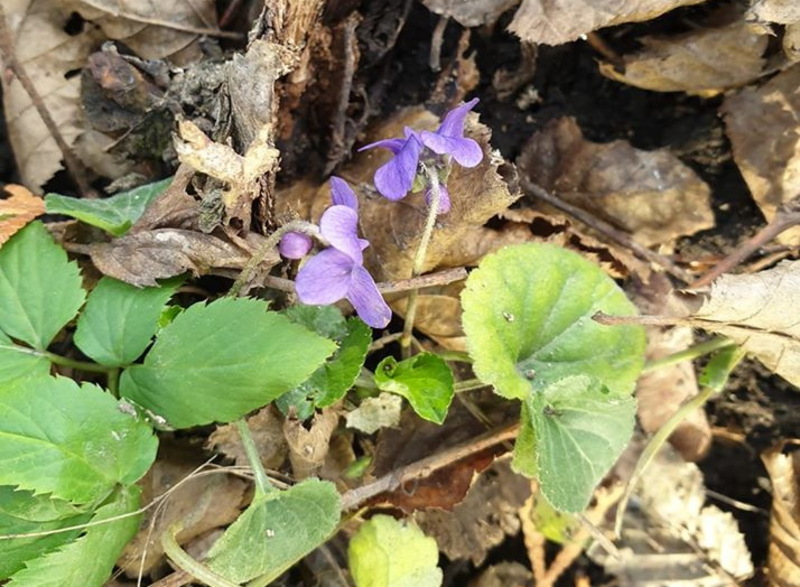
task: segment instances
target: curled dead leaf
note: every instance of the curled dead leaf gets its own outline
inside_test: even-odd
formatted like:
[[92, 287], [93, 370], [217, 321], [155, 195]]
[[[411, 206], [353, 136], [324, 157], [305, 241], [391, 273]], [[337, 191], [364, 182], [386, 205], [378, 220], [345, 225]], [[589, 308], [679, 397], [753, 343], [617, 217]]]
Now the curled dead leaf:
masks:
[[770, 522], [770, 540], [768, 552], [768, 568], [770, 584], [782, 587], [800, 584], [800, 451], [785, 455], [782, 451], [783, 446], [778, 445], [762, 454], [762, 458], [772, 483], [773, 498]]
[[[158, 285], [156, 280], [171, 277], [189, 271], [196, 275], [204, 275], [214, 268], [242, 268], [250, 257], [252, 251], [263, 238], [251, 233], [247, 242], [252, 242], [254, 248], [249, 251], [217, 236], [185, 230], [163, 228], [124, 236], [107, 243], [91, 245], [88, 250], [95, 266], [104, 274], [140, 287]], [[271, 267], [280, 260], [276, 251], [262, 263], [263, 268]]]
[[682, 35], [667, 37], [644, 37], [640, 40], [644, 47], [640, 52], [624, 56], [624, 72], [618, 72], [613, 64], [605, 63], [600, 65], [600, 70], [603, 75], [617, 81], [648, 90], [667, 92], [681, 91], [691, 95], [712, 96], [728, 88], [744, 85], [758, 78], [762, 73], [766, 62], [763, 55], [769, 41], [769, 35], [762, 27], [756, 28], [741, 20], [720, 28], [702, 28]]
[[565, 117], [551, 122], [531, 138], [517, 161], [520, 172], [545, 189], [554, 193], [564, 200], [586, 210], [631, 233], [635, 240], [644, 245], [664, 243], [713, 226], [713, 215], [710, 205], [710, 189], [693, 171], [667, 150], [642, 151], [621, 140], [600, 144], [586, 140], [574, 119]]
[[758, 20], [764, 22], [770, 22], [784, 24], [788, 24], [800, 21], [800, 5], [794, 0], [751, 0], [751, 5], [747, 12], [747, 16], [748, 20]]
[[[731, 143], [734, 159], [759, 207], [769, 221], [773, 218], [779, 206], [800, 194], [800, 113], [800, 64], [796, 64], [759, 87], [749, 87], [726, 97], [721, 109]], [[776, 239], [785, 244], [794, 245], [800, 244], [800, 228], [796, 227], [784, 232]]]
[[26, 188], [20, 185], [8, 184], [3, 189], [11, 196], [0, 200], [0, 246], [35, 218], [45, 212], [45, 207], [43, 199], [34, 195]]
[[649, 20], [676, 8], [700, 3], [705, 0], [524, 0], [509, 27], [510, 31], [524, 40], [539, 44], [556, 45], [576, 40], [586, 34], [601, 28], [629, 22], [639, 22]]
[[301, 480], [316, 474], [324, 464], [330, 448], [331, 437], [337, 427], [339, 419], [339, 410], [335, 407], [330, 407], [315, 415], [311, 421], [310, 428], [306, 428], [302, 420], [288, 418], [284, 421], [283, 430], [289, 449], [289, 455], [295, 479]]
[[475, 27], [485, 25], [493, 25], [502, 14], [507, 10], [518, 4], [519, 0], [472, 0], [468, 1], [460, 0], [422, 0], [422, 2], [430, 11], [442, 16], [451, 18], [465, 27]]

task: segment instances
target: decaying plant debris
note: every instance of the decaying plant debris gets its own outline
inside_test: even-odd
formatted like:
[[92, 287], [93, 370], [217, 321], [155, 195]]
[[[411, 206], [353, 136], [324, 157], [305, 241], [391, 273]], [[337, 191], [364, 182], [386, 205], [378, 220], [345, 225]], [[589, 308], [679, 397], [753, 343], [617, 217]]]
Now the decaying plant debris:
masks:
[[[374, 0], [299, 0], [150, 3], [137, 0], [7, 0], [0, 8], [3, 114], [13, 165], [0, 162], [0, 246], [46, 210], [41, 196], [52, 192], [92, 200], [173, 176], [173, 180], [123, 236], [113, 237], [62, 216], [48, 218], [51, 233], [84, 266], [84, 280], [92, 286], [102, 274], [142, 288], [181, 274], [192, 276], [180, 295], [206, 301], [236, 284], [279, 309], [295, 296], [296, 267], [263, 246], [278, 228], [297, 219], [318, 222], [331, 200], [328, 177], [342, 177], [359, 197], [359, 232], [370, 243], [363, 260], [394, 313], [393, 334], [409, 311], [408, 290], [420, 284], [414, 327], [420, 346], [459, 361], [467, 347], [461, 321], [464, 278], [487, 255], [514, 244], [550, 242], [579, 253], [619, 281], [642, 313], [661, 317], [648, 322], [648, 359], [657, 360], [716, 334], [728, 337], [756, 360], [736, 369], [726, 390], [683, 421], [645, 479], [621, 537], [611, 536], [608, 521], [644, 443], [635, 441], [597, 492], [595, 502], [581, 518], [562, 519], [545, 506], [536, 484], [509, 468], [508, 452], [519, 414], [483, 387], [461, 391], [441, 426], [421, 420], [393, 394], [339, 401], [306, 418], [270, 405], [247, 418], [265, 465], [286, 486], [313, 476], [334, 481], [352, 511], [408, 517], [437, 542], [448, 584], [495, 585], [524, 581], [598, 584], [604, 572], [625, 585], [682, 579], [703, 584], [796, 584], [800, 574], [797, 487], [796, 440], [800, 361], [797, 199], [800, 194], [800, 8], [787, 0]], [[118, 563], [119, 575], [107, 585], [190, 584], [191, 577], [169, 567], [157, 537], [168, 533], [197, 559], [250, 500], [242, 447], [232, 426], [213, 425], [174, 435], [142, 485], [149, 501], [167, 492], [209, 457], [233, 474], [193, 477], [148, 517]], [[359, 147], [413, 130], [435, 130], [444, 114], [473, 96], [481, 99], [463, 128], [484, 154], [476, 167], [455, 167], [447, 182], [452, 208], [438, 217], [422, 271], [415, 272], [415, 256], [426, 220], [426, 193], [391, 202], [377, 194], [372, 177], [394, 154]], [[651, 435], [700, 390], [697, 365], [684, 361], [638, 380], [638, 422]], [[336, 537], [288, 571], [283, 584], [349, 584], [344, 553], [355, 526], [344, 525]], [[375, 333], [369, 366], [400, 351], [388, 331]], [[453, 361], [457, 382], [472, 380], [468, 365]], [[75, 354], [69, 334], [55, 343]], [[556, 559], [544, 558], [560, 542]], [[757, 233], [770, 220], [775, 230]], [[772, 493], [763, 486], [765, 466]]]

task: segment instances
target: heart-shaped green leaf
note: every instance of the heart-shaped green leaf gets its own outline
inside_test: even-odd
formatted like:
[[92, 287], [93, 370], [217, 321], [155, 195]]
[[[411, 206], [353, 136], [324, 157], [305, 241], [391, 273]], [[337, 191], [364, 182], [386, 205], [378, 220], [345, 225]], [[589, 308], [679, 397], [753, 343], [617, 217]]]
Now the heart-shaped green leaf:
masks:
[[428, 353], [421, 353], [398, 363], [392, 356], [387, 357], [380, 362], [375, 371], [375, 381], [379, 389], [400, 395], [407, 399], [415, 411], [421, 418], [440, 424], [444, 421], [454, 394], [454, 382], [452, 372], [444, 360], [439, 356]]

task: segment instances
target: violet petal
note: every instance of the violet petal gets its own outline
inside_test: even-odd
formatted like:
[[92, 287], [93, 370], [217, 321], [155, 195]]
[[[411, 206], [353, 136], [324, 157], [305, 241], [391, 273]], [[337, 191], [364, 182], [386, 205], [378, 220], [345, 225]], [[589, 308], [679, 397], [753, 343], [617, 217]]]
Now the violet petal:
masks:
[[296, 290], [298, 297], [302, 303], [312, 305], [324, 305], [331, 304], [347, 296], [351, 288], [351, 280], [353, 269], [357, 266], [349, 256], [333, 248], [328, 248], [311, 258], [300, 268], [295, 281]]
[[332, 200], [334, 205], [342, 205], [347, 206], [357, 211], [358, 209], [358, 201], [357, 196], [345, 180], [335, 176], [330, 176], [330, 183]]
[[395, 154], [393, 158], [377, 170], [374, 177], [375, 186], [384, 197], [391, 200], [398, 200], [403, 198], [410, 190], [417, 172], [419, 157], [422, 145], [416, 134], [412, 133], [405, 141], [403, 148]]
[[445, 136], [459, 138], [463, 137], [464, 131], [464, 126], [467, 113], [479, 102], [478, 98], [475, 98], [455, 108], [447, 113], [436, 133], [441, 136]]
[[329, 242], [331, 246], [349, 257], [357, 264], [361, 264], [363, 260], [361, 241], [357, 235], [358, 225], [358, 216], [355, 210], [343, 205], [333, 205], [323, 213], [319, 225], [322, 236]]
[[483, 158], [483, 151], [475, 140], [467, 138], [459, 138], [444, 136], [424, 130], [421, 134], [421, 138], [426, 147], [439, 154], [450, 154], [456, 162], [463, 167], [475, 167]]
[[384, 139], [369, 144], [358, 149], [359, 152], [374, 148], [385, 148], [396, 154], [405, 146], [407, 139], [395, 138]]
[[[449, 212], [451, 207], [451, 202], [449, 192], [445, 186], [440, 184], [439, 189], [440, 189], [439, 208], [437, 214], [445, 214]], [[426, 192], [426, 204], [430, 207], [432, 198], [432, 190], [429, 188]]]
[[387, 326], [391, 318], [392, 313], [379, 291], [371, 275], [363, 266], [357, 265], [353, 267], [351, 285], [347, 298], [351, 303], [359, 316], [365, 323], [374, 328], [383, 328]]
[[297, 232], [288, 232], [282, 236], [279, 245], [279, 251], [282, 256], [289, 259], [300, 259], [306, 255], [310, 250], [313, 244], [312, 239], [307, 235]]

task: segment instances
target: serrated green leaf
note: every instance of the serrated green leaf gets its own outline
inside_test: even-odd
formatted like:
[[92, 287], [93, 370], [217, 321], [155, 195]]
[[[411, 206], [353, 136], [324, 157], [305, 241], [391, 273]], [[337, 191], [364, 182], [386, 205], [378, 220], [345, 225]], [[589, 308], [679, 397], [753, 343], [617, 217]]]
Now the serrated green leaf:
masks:
[[395, 393], [406, 398], [420, 417], [438, 424], [443, 423], [454, 394], [454, 382], [452, 372], [444, 360], [436, 355], [428, 353], [422, 353], [398, 363], [393, 357], [389, 356], [382, 360], [375, 370], [375, 380], [379, 390]]
[[111, 521], [111, 518], [135, 512], [139, 506], [139, 489], [134, 486], [120, 489], [109, 503], [100, 507], [92, 518], [92, 523], [108, 520], [108, 522], [87, 528], [84, 535], [59, 549], [28, 562], [26, 568], [14, 574], [6, 587], [101, 587], [108, 579], [115, 563], [127, 542], [135, 535], [139, 525], [140, 516], [131, 516]]
[[115, 236], [121, 236], [139, 219], [148, 205], [170, 185], [172, 178], [168, 178], [163, 180], [135, 188], [107, 198], [99, 199], [81, 199], [63, 196], [58, 194], [47, 194], [44, 199], [47, 212], [53, 214], [63, 214], [99, 228]]
[[29, 348], [16, 345], [0, 330], [0, 390], [4, 386], [18, 378], [26, 378], [45, 375], [49, 374], [50, 363], [43, 355]]
[[[601, 384], [584, 375], [565, 377], [542, 392], [533, 394], [528, 401], [530, 420], [521, 422], [522, 426], [531, 428], [536, 438], [538, 476], [542, 493], [555, 508], [569, 512], [580, 512], [587, 506], [594, 490], [625, 448], [633, 432], [636, 404], [632, 397], [609, 396]], [[515, 448], [515, 458], [520, 449]]]
[[550, 244], [525, 244], [505, 248], [483, 259], [478, 269], [470, 274], [462, 294], [463, 316], [462, 320], [475, 373], [483, 381], [494, 386], [498, 394], [510, 398], [525, 399], [533, 391], [540, 391], [566, 376], [583, 374], [599, 379], [614, 396], [631, 393], [643, 365], [645, 341], [644, 329], [638, 325], [603, 326], [591, 319], [598, 310], [611, 315], [636, 314], [636, 309], [617, 285], [596, 266], [575, 253]]
[[103, 277], [89, 295], [85, 308], [78, 320], [74, 340], [76, 344], [85, 354], [101, 364], [112, 367], [124, 366], [136, 360], [146, 348], [155, 333], [165, 305], [179, 284], [179, 280], [173, 280], [158, 287], [139, 288], [109, 277]]
[[70, 379], [45, 376], [28, 379], [0, 388], [0, 479], [0, 485], [10, 485], [38, 493], [52, 493], [53, 497], [81, 504], [97, 503], [105, 498], [117, 484], [131, 484], [143, 476], [155, 459], [157, 441], [149, 426], [120, 411], [117, 400], [91, 383], [80, 386]]
[[[10, 486], [0, 486], [0, 536], [15, 534], [24, 534], [57, 530], [88, 522], [92, 513], [84, 513], [68, 502], [55, 499], [48, 495], [35, 495], [27, 491], [16, 491]], [[63, 532], [42, 536], [0, 540], [0, 580], [4, 579], [23, 568], [25, 562], [39, 557], [71, 541], [80, 534], [80, 530], [67, 530]]]
[[[331, 406], [344, 396], [353, 385], [360, 373], [372, 339], [372, 331], [364, 322], [357, 318], [350, 318], [346, 322], [337, 308], [330, 306], [296, 306], [284, 312], [295, 323], [302, 324], [321, 335], [336, 341], [339, 347], [335, 353], [303, 383], [295, 389], [280, 397], [275, 403], [284, 414], [294, 410], [294, 417], [304, 420], [313, 415], [315, 409]], [[289, 311], [302, 308], [302, 312]]]
[[442, 584], [443, 576], [442, 570], [437, 566], [439, 558], [438, 546], [435, 540], [426, 536], [413, 522], [402, 522], [385, 515], [376, 515], [362, 525], [351, 540], [348, 549], [348, 561], [350, 570], [357, 587], [437, 587]]
[[85, 300], [85, 292], [81, 286], [81, 278], [77, 264], [68, 261], [66, 253], [62, 248], [55, 244], [42, 223], [37, 221], [30, 224], [11, 238], [0, 250], [0, 329], [10, 337], [27, 343], [39, 350], [45, 350], [54, 337], [75, 315]]
[[256, 497], [250, 506], [212, 547], [208, 554], [208, 567], [233, 582], [242, 583], [266, 574], [277, 576], [329, 538], [336, 529], [340, 518], [341, 507], [339, 493], [331, 482], [309, 479], [284, 491], [276, 491]]
[[136, 365], [124, 371], [120, 384], [121, 395], [165, 418], [172, 427], [183, 428], [210, 423], [232, 421], [268, 403], [301, 383], [336, 349], [334, 343], [290, 322], [285, 316], [266, 310], [264, 303], [257, 300], [224, 298], [207, 305], [199, 304], [190, 307], [162, 330], [142, 365]]

